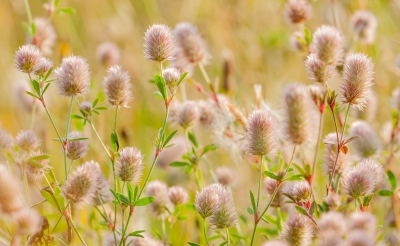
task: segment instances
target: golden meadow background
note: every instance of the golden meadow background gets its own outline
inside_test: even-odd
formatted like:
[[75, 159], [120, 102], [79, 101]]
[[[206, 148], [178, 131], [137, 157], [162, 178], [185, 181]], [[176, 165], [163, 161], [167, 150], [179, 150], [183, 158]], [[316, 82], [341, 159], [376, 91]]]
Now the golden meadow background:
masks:
[[[87, 58], [92, 76], [92, 91], [86, 98], [91, 101], [101, 94], [101, 84], [106, 70], [96, 58], [95, 54], [97, 46], [104, 41], [114, 41], [121, 49], [121, 64], [131, 75], [134, 99], [128, 109], [120, 109], [118, 131], [126, 136], [122, 145], [138, 147], [145, 155], [145, 166], [149, 166], [153, 153], [153, 145], [158, 129], [162, 123], [163, 102], [154, 97], [155, 86], [147, 82], [157, 70], [156, 63], [144, 60], [142, 49], [144, 32], [151, 24], [160, 23], [173, 27], [181, 21], [188, 21], [197, 26], [207, 42], [212, 59], [206, 68], [212, 80], [222, 79], [224, 53], [229, 52], [233, 55], [233, 73], [229, 95], [246, 112], [253, 110], [254, 100], [253, 84], [262, 84], [265, 98], [273, 109], [279, 109], [281, 92], [285, 84], [293, 82], [311, 83], [307, 77], [304, 66], [305, 53], [297, 52], [290, 47], [289, 37], [299, 27], [291, 25], [285, 20], [283, 12], [285, 1], [271, 0], [78, 0], [61, 0], [60, 7], [71, 7], [76, 9], [76, 14], [56, 15], [51, 19], [58, 35], [51, 58], [57, 67], [60, 63], [63, 55], [75, 54]], [[390, 97], [392, 89], [398, 85], [398, 72], [395, 67], [396, 56], [400, 51], [400, 1], [376, 0], [372, 1], [362, 0], [357, 1], [337, 0], [337, 7], [341, 29], [349, 42], [350, 38], [349, 21], [351, 14], [358, 9], [368, 9], [376, 14], [378, 21], [376, 41], [372, 46], [353, 45], [352, 51], [365, 52], [374, 59], [376, 72], [374, 90], [378, 95], [378, 112], [372, 124], [379, 133], [383, 122], [390, 120]], [[22, 95], [16, 93], [16, 82], [27, 79], [27, 75], [14, 70], [14, 55], [16, 50], [28, 40], [21, 23], [28, 21], [24, 0], [0, 0], [0, 117], [3, 127], [15, 135], [22, 129], [28, 129], [31, 118], [30, 113], [21, 106]], [[246, 161], [240, 162], [231, 161], [229, 155], [210, 154], [215, 166], [228, 165], [237, 171], [239, 182], [233, 192], [237, 208], [241, 214], [246, 214], [245, 209], [249, 205], [248, 189], [255, 189], [257, 174]], [[51, 140], [56, 135], [46, 115], [39, 111], [35, 118], [34, 129], [42, 139], [42, 148], [54, 157], [51, 163], [61, 178], [63, 166], [59, 144]], [[64, 134], [69, 100], [59, 97], [54, 84], [47, 93], [46, 99], [59, 130]], [[322, 24], [332, 24], [330, 0], [312, 1], [313, 16], [305, 25], [312, 31]], [[100, 163], [107, 173], [106, 157], [88, 126], [84, 127], [75, 119], [72, 128], [83, 131], [91, 140], [89, 154], [80, 163], [93, 159]], [[180, 184], [191, 190], [195, 186], [178, 170], [167, 171], [158, 167], [152, 177], [162, 179], [170, 184]], [[94, 120], [103, 139], [109, 144], [109, 135], [112, 130], [113, 110], [104, 112]], [[47, 1], [29, 0], [33, 17], [47, 17], [43, 5]], [[148, 214], [137, 212], [132, 220], [133, 229], [146, 228]], [[89, 225], [97, 227], [97, 222], [91, 223], [88, 209], [80, 212], [78, 225], [82, 227]], [[174, 232], [189, 237], [196, 228], [186, 226], [186, 222], [179, 222]], [[203, 98], [192, 86], [186, 85], [189, 100]], [[325, 189], [325, 180], [321, 178], [315, 186], [322, 196]], [[325, 133], [333, 131], [331, 117], [327, 113]], [[192, 79], [206, 85], [197, 67]], [[337, 77], [329, 81], [330, 88], [337, 88], [341, 78]], [[180, 245], [182, 238], [171, 236], [171, 242]], [[203, 145], [209, 144], [209, 139], [203, 137], [201, 141]], [[41, 199], [37, 192], [34, 202]], [[86, 232], [85, 239], [93, 232]], [[73, 111], [77, 113], [76, 103]], [[383, 214], [379, 218], [383, 223]], [[185, 230], [184, 235], [179, 230]]]

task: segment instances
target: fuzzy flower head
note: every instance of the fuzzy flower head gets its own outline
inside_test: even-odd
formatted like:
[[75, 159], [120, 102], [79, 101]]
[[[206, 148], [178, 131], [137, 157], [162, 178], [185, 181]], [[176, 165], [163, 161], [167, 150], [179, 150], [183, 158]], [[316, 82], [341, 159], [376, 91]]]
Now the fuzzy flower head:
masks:
[[35, 18], [33, 21], [35, 25], [36, 29], [35, 35], [31, 38], [30, 43], [36, 45], [44, 55], [48, 55], [48, 56], [52, 54], [52, 47], [53, 47], [57, 37], [57, 35], [52, 24], [51, 23], [47, 18]]
[[360, 138], [351, 142], [351, 149], [353, 152], [359, 159], [371, 157], [375, 156], [379, 154], [382, 147], [379, 139], [377, 135], [371, 125], [364, 121], [355, 121], [350, 125], [349, 132], [350, 137], [358, 136]]
[[375, 184], [376, 184], [380, 183], [383, 180], [385, 173], [383, 166], [377, 161], [376, 160], [371, 158], [366, 158], [368, 159], [364, 159], [357, 165], [359, 166], [366, 167], [364, 168], [368, 169], [373, 172]]
[[35, 132], [31, 130], [21, 130], [16, 137], [16, 144], [22, 149], [28, 152], [33, 150], [39, 147], [40, 145], [40, 141], [37, 136]]
[[160, 62], [173, 60], [175, 51], [175, 42], [173, 34], [171, 28], [165, 25], [159, 24], [155, 24], [148, 28], [145, 34], [144, 39], [144, 49], [145, 59]]
[[42, 57], [42, 55], [39, 50], [36, 46], [31, 44], [27, 44], [19, 48], [15, 55], [15, 66], [19, 71], [27, 73], [32, 73], [34, 72], [40, 68], [40, 61]]
[[8, 214], [8, 213], [12, 213], [21, 209], [25, 206], [20, 198], [22, 196], [19, 184], [13, 176], [5, 165], [1, 164], [0, 167], [0, 188], [1, 186], [0, 193], [0, 212]]
[[305, 62], [306, 69], [310, 79], [311, 80], [315, 82], [323, 83], [327, 81], [332, 77], [336, 75], [336, 66], [334, 65], [328, 65], [323, 61], [318, 58], [316, 54], [310, 54], [307, 58]]
[[347, 239], [344, 245], [345, 246], [376, 246], [374, 238], [364, 231], [360, 230], [357, 230], [352, 232], [347, 235]]
[[162, 77], [164, 78], [165, 82], [172, 94], [175, 94], [175, 89], [179, 80], [181, 75], [180, 74], [179, 70], [175, 68], [165, 68], [162, 73]]
[[312, 10], [311, 6], [308, 0], [289, 0], [286, 4], [285, 11], [285, 15], [288, 20], [293, 24], [296, 24], [305, 22], [310, 18]]
[[215, 170], [218, 182], [223, 185], [226, 186], [230, 186], [234, 185], [237, 180], [237, 178], [235, 172], [231, 169], [227, 167], [220, 167]]
[[16, 222], [17, 226], [17, 233], [20, 235], [26, 235], [33, 234], [39, 231], [40, 229], [41, 222], [41, 218], [40, 216], [35, 210], [27, 208], [24, 208], [12, 214], [12, 219]]
[[[29, 160], [27, 161], [26, 170], [27, 173], [36, 177], [39, 176], [43, 175], [49, 168], [50, 167], [49, 164], [50, 160], [48, 159], [39, 159], [41, 160], [36, 160], [36, 162], [30, 161]], [[44, 155], [46, 154], [40, 150], [38, 151], [34, 151], [30, 154], [30, 158], [39, 156]]]
[[[269, 197], [273, 197], [272, 196], [277, 186], [277, 180], [271, 179], [272, 178], [267, 178], [264, 180], [264, 184], [265, 190], [266, 192]], [[278, 190], [271, 204], [272, 207], [281, 207], [284, 203], [284, 198], [282, 193], [283, 191], [283, 186], [281, 185]]]
[[168, 189], [168, 196], [172, 203], [176, 206], [187, 203], [189, 197], [187, 192], [183, 187], [177, 186], [173, 186]]
[[178, 118], [178, 122], [181, 127], [186, 128], [184, 129], [191, 127], [198, 120], [200, 116], [198, 107], [196, 103], [192, 101], [185, 101], [181, 106], [179, 111]]
[[81, 57], [77, 56], [68, 56], [70, 57], [63, 58], [61, 66], [54, 71], [58, 79], [57, 83], [58, 85], [59, 94], [64, 97], [68, 97], [75, 96], [77, 97], [85, 95], [88, 92], [90, 84], [90, 77], [89, 66], [86, 61], [86, 60]]
[[196, 210], [200, 215], [202, 218], [206, 218], [210, 216], [218, 210], [219, 204], [219, 191], [223, 188], [221, 184], [212, 184], [205, 187], [199, 192], [197, 192], [195, 200], [195, 206]]
[[87, 153], [89, 149], [87, 140], [73, 140], [73, 139], [84, 138], [83, 134], [77, 131], [73, 131], [68, 134], [68, 139], [72, 139], [73, 141], [69, 141], [67, 147], [66, 152], [67, 150], [67, 157], [72, 160], [75, 160], [83, 158]]
[[245, 142], [245, 149], [248, 154], [253, 155], [261, 156], [262, 155], [272, 154], [276, 153], [278, 146], [278, 142], [276, 124], [271, 112], [268, 110], [256, 110], [251, 113], [248, 121], [247, 132]]
[[350, 25], [353, 31], [357, 36], [360, 43], [367, 44], [371, 44], [374, 42], [376, 34], [377, 25], [377, 21], [376, 17], [372, 12], [365, 10], [358, 10], [352, 16], [350, 21]]
[[367, 103], [366, 99], [370, 93], [370, 88], [373, 84], [372, 82], [374, 75], [374, 65], [371, 59], [365, 55], [360, 53], [355, 53], [357, 54], [352, 54], [346, 57], [343, 74], [343, 82], [340, 84], [342, 97], [343, 97], [342, 102], [345, 103], [349, 103], [351, 106], [356, 107], [361, 110], [365, 107]]
[[43, 56], [40, 60], [39, 64], [39, 68], [34, 72], [35, 74], [41, 77], [45, 77], [50, 69], [53, 68], [53, 62], [50, 60], [44, 57]]
[[317, 58], [324, 62], [325, 64], [330, 65], [337, 65], [341, 63], [344, 56], [344, 48], [345, 42], [344, 38], [339, 31], [335, 28], [331, 26], [323, 25], [317, 29], [314, 33], [311, 45], [311, 52], [316, 54]]
[[6, 131], [8, 130], [2, 129], [1, 123], [0, 125], [0, 150], [5, 148], [9, 148], [12, 147], [14, 141], [12, 136]]
[[325, 174], [328, 175], [332, 174], [333, 171], [336, 174], [342, 173], [347, 167], [349, 164], [349, 158], [344, 153], [340, 152], [337, 161], [335, 170], [333, 170], [335, 163], [337, 155], [337, 138], [336, 133], [330, 133], [325, 136], [324, 141], [325, 145], [324, 156], [324, 162], [322, 168]]
[[93, 161], [89, 161], [91, 162], [86, 162], [82, 165], [77, 167], [74, 171], [68, 178], [64, 185], [61, 188], [64, 195], [69, 201], [77, 207], [80, 208], [92, 201], [96, 191], [97, 187], [97, 180], [98, 176], [99, 164]]
[[319, 227], [324, 238], [329, 241], [337, 237], [340, 237], [346, 233], [347, 228], [347, 224], [345, 218], [342, 213], [331, 211], [329, 212], [321, 214], [323, 215], [319, 218], [318, 223]]
[[345, 173], [343, 183], [343, 187], [344, 193], [356, 199], [370, 194], [374, 191], [375, 187], [375, 175], [373, 171], [364, 165], [358, 165], [351, 168]]
[[114, 198], [113, 194], [110, 191], [110, 185], [108, 181], [102, 172], [99, 165], [98, 167], [95, 171], [94, 169], [93, 172], [97, 172], [96, 186], [96, 190], [93, 199], [93, 203], [97, 205], [105, 204], [111, 202]]
[[368, 212], [353, 212], [349, 217], [347, 221], [348, 226], [350, 231], [362, 230], [363, 231], [372, 236], [376, 236], [375, 235], [377, 231], [377, 221], [376, 217], [372, 214]]
[[208, 52], [206, 43], [202, 37], [198, 32], [196, 27], [189, 23], [180, 23], [175, 26], [174, 33], [175, 37], [177, 41], [178, 48], [177, 52], [181, 54], [187, 62], [192, 64], [203, 63], [207, 63], [210, 57]]
[[143, 166], [142, 159], [143, 161], [143, 156], [140, 151], [136, 148], [132, 147], [126, 147], [119, 151], [120, 157], [116, 169], [116, 176], [120, 178], [124, 182], [130, 182], [133, 184], [137, 184], [140, 180], [143, 170]]
[[82, 110], [85, 117], [89, 117], [89, 119], [92, 114], [92, 111], [93, 107], [91, 102], [85, 101], [81, 103], [80, 104], [80, 109]]
[[296, 203], [308, 202], [312, 193], [311, 188], [308, 182], [304, 180], [300, 181], [294, 181], [287, 184], [284, 190], [284, 194]]
[[120, 50], [118, 46], [115, 43], [111, 42], [103, 42], [97, 47], [96, 54], [97, 59], [106, 67], [113, 65], [118, 64], [120, 60]]
[[232, 196], [224, 187], [220, 186], [218, 186], [219, 188], [217, 189], [218, 195], [219, 204], [218, 208], [211, 216], [209, 220], [210, 224], [213, 229], [225, 229], [233, 227], [238, 223], [238, 215], [235, 209], [235, 208]]
[[174, 211], [174, 206], [170, 199], [169, 200], [168, 192], [168, 188], [166, 184], [164, 182], [155, 180], [157, 181], [153, 181], [149, 182], [146, 188], [146, 194], [155, 198], [154, 202], [150, 204], [150, 209], [153, 215], [158, 218], [164, 219], [168, 217], [169, 215], [168, 210], [170, 211]]
[[128, 73], [121, 68], [123, 67], [116, 65], [112, 65], [107, 71], [107, 75], [104, 79], [103, 84], [104, 90], [107, 100], [110, 105], [115, 106], [128, 107], [128, 103], [133, 99], [131, 89], [130, 77]]
[[285, 224], [281, 233], [281, 237], [291, 244], [291, 246], [307, 246], [311, 245], [312, 241], [313, 235], [312, 225], [309, 222], [304, 216], [297, 214], [296, 215], [289, 217]]
[[283, 102], [285, 111], [284, 124], [284, 130], [287, 140], [296, 145], [300, 145], [307, 142], [312, 138], [314, 130], [313, 119], [315, 115], [315, 108], [313, 105], [309, 91], [307, 87], [301, 84], [296, 83], [288, 85], [284, 90], [283, 95]]

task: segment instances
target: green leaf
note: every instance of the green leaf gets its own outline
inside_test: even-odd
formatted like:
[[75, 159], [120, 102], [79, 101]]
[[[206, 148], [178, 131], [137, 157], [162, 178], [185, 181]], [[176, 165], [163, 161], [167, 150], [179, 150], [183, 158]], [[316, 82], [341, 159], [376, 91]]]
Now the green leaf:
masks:
[[216, 150], [217, 149], [219, 148], [217, 146], [213, 144], [210, 144], [206, 146], [203, 148], [202, 154], [201, 152], [200, 157], [207, 153], [207, 152]]
[[252, 208], [248, 207], [247, 210], [247, 211], [249, 214], [254, 215], [254, 210]]
[[169, 164], [169, 166], [176, 167], [184, 167], [189, 165], [191, 164], [186, 162], [182, 162], [176, 161], [178, 162], [173, 162]]
[[50, 83], [46, 84], [42, 92], [42, 95], [44, 95], [44, 94], [47, 90], [49, 88], [50, 84], [48, 84]]
[[111, 193], [113, 194], [116, 199], [118, 203], [117, 204], [120, 202], [119, 196], [114, 190], [110, 189]]
[[273, 173], [269, 171], [264, 171], [264, 173], [266, 176], [271, 178], [275, 180], [280, 180], [282, 179]]
[[163, 147], [165, 147], [175, 135], [176, 134], [178, 130], [176, 130], [174, 131], [168, 135], [168, 136], [165, 140], [163, 144]]
[[84, 118], [82, 116], [74, 114], [73, 115], [72, 113], [71, 118], [76, 119], [82, 119], [83, 121]]
[[196, 211], [195, 204], [187, 204], [186, 207], [188, 210]]
[[152, 93], [154, 94], [156, 98], [163, 100], [164, 100], [164, 99], [161, 93], [159, 92], [161, 91], [156, 91]]
[[130, 182], [127, 182], [128, 196], [130, 203], [131, 204], [134, 200], [134, 193], [133, 188]]
[[97, 97], [93, 102], [92, 104], [92, 108], [96, 108], [95, 107], [97, 104], [99, 100]]
[[32, 85], [38, 96], [39, 94], [40, 96], [40, 87], [39, 83], [35, 80], [33, 80], [32, 83]]
[[188, 137], [189, 139], [193, 144], [197, 149], [198, 147], [198, 143], [196, 138], [194, 134], [189, 131], [188, 132]]
[[188, 220], [188, 216], [184, 215], [181, 215], [176, 218], [179, 220]]
[[257, 210], [256, 209], [256, 206], [253, 192], [250, 190], [250, 197], [253, 211]]
[[317, 202], [313, 201], [309, 210], [309, 212], [311, 215], [314, 214], [315, 209], [317, 206], [316, 207], [316, 203]]
[[35, 98], [39, 99], [39, 97], [28, 91], [25, 91], [25, 93]]
[[162, 96], [164, 100], [167, 99], [167, 94], [166, 87], [164, 79], [160, 76], [159, 75], [155, 75], [154, 79], [157, 87], [158, 87], [159, 91]]
[[300, 206], [295, 206], [295, 208], [299, 213], [303, 215], [308, 216], [308, 214], [307, 210]]
[[32, 36], [31, 31], [31, 29], [28, 23], [26, 22], [22, 22], [22, 26], [25, 31], [28, 35]]
[[364, 205], [362, 206], [367, 206], [371, 203], [370, 202], [372, 199], [374, 195], [375, 194], [370, 194], [372, 195], [369, 195], [365, 197], [364, 196], [364, 200], [362, 204]]
[[73, 8], [69, 8], [71, 7], [67, 8], [63, 8], [57, 9], [56, 13], [57, 12], [59, 14], [73, 14], [77, 11]]
[[55, 0], [55, 4], [54, 2], [55, 6], [56, 8], [59, 4], [60, 0]]
[[190, 242], [186, 242], [191, 246], [201, 246], [198, 244]]
[[112, 149], [115, 151], [113, 152], [117, 152], [119, 149], [119, 142], [117, 133], [111, 133], [111, 139]]
[[155, 200], [155, 198], [151, 196], [147, 197], [145, 197], [140, 199], [136, 201], [134, 205], [137, 206], [143, 206], [147, 205], [151, 203]]
[[182, 74], [177, 84], [177, 88], [179, 86], [186, 76], [187, 76], [188, 72], [186, 72]]
[[106, 107], [98, 107], [93, 109], [97, 110], [108, 110], [108, 108]]
[[69, 243], [64, 239], [56, 235], [53, 235], [53, 237], [63, 245], [65, 246], [69, 246]]
[[45, 82], [51, 74], [53, 70], [53, 67], [49, 69], [44, 78]]
[[88, 140], [90, 138], [84, 137], [80, 137], [78, 138], [74, 138], [68, 139], [69, 142], [76, 141]]
[[142, 238], [144, 237], [140, 234], [146, 231], [144, 230], [140, 230], [132, 232], [127, 235], [129, 238], [129, 236], [138, 237], [142, 237]]
[[125, 204], [128, 205], [130, 205], [130, 202], [128, 197], [123, 194], [119, 193], [115, 193], [118, 195], [120, 201]]
[[34, 22], [32, 22], [31, 25], [32, 35], [35, 35], [36, 31], [36, 27]]
[[138, 184], [135, 188], [134, 193], [134, 201], [136, 201], [137, 193], [138, 195], [139, 186]]
[[42, 155], [40, 155], [29, 158], [29, 161], [38, 160], [50, 159], [51, 157], [50, 155], [44, 154]]
[[228, 244], [229, 242], [230, 241], [226, 241], [222, 243], [218, 246], [223, 246]]
[[57, 206], [57, 203], [55, 198], [51, 193], [47, 191], [42, 189], [43, 190], [40, 190], [41, 195], [51, 204], [56, 208], [59, 210], [60, 210], [59, 206]]
[[389, 170], [387, 173], [389, 182], [392, 188], [392, 190], [395, 190], [397, 187], [397, 181], [395, 176], [392, 171]]
[[378, 190], [377, 193], [379, 196], [391, 196], [393, 195], [393, 191], [389, 190]]
[[295, 175], [293, 175], [287, 178], [284, 179], [288, 181], [298, 180], [302, 180], [303, 179], [303, 175], [299, 174]]
[[295, 167], [298, 171], [300, 174], [304, 176], [305, 172], [301, 166], [297, 164], [293, 163], [293, 167], [294, 165]]

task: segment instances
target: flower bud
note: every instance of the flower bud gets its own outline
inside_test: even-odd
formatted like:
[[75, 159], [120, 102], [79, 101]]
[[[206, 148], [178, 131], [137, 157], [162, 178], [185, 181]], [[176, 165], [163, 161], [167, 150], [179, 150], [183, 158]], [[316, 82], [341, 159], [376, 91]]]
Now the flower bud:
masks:
[[310, 54], [307, 58], [305, 62], [306, 69], [310, 79], [311, 80], [315, 82], [323, 83], [327, 82], [330, 78], [336, 75], [336, 66], [334, 65], [328, 65], [324, 62], [318, 58], [316, 54]]
[[173, 186], [168, 189], [168, 196], [172, 203], [176, 206], [184, 204], [188, 202], [188, 195], [187, 191], [183, 188], [179, 186]]
[[209, 220], [210, 224], [213, 229], [225, 229], [233, 227], [238, 223], [238, 215], [235, 209], [233, 200], [232, 196], [226, 189], [221, 186], [217, 186], [220, 187], [217, 189], [219, 205], [217, 209], [211, 216]]
[[40, 141], [37, 136], [35, 132], [31, 130], [21, 130], [16, 137], [16, 143], [19, 147], [28, 152], [33, 150], [39, 147], [40, 145]]
[[67, 150], [66, 148], [67, 153], [67, 157], [72, 160], [75, 160], [83, 158], [87, 153], [89, 149], [87, 140], [73, 140], [74, 139], [81, 138], [85, 137], [80, 132], [74, 131], [69, 133], [68, 134], [68, 140], [72, 139], [73, 141], [68, 141]]
[[179, 125], [185, 129], [191, 127], [199, 118], [199, 111], [196, 103], [192, 101], [185, 101], [180, 108], [178, 116], [178, 119]]
[[212, 184], [205, 187], [199, 192], [196, 193], [195, 204], [196, 211], [198, 212], [201, 217], [205, 219], [206, 218], [210, 216], [217, 211], [217, 210], [219, 206], [219, 190], [222, 189], [222, 185], [218, 184]]

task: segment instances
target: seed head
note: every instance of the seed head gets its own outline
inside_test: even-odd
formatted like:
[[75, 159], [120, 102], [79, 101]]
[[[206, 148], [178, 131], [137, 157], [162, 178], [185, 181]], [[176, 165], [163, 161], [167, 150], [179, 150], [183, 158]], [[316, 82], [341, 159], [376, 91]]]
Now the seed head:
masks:
[[370, 88], [372, 84], [374, 73], [373, 69], [374, 65], [371, 59], [365, 55], [360, 53], [352, 54], [347, 57], [345, 61], [344, 69], [343, 74], [343, 81], [340, 85], [343, 99], [342, 100], [343, 103], [349, 103], [351, 106], [356, 107], [361, 110], [365, 107], [367, 103], [366, 99], [370, 93]]
[[291, 198], [297, 203], [300, 202], [304, 202], [308, 201], [312, 193], [311, 188], [308, 182], [304, 180], [300, 181], [296, 181], [288, 183], [284, 189], [284, 193], [288, 195]]
[[40, 146], [40, 141], [37, 136], [35, 132], [31, 130], [21, 130], [16, 137], [16, 143], [19, 147], [28, 152], [29, 152], [35, 149]]
[[199, 118], [199, 110], [196, 103], [192, 101], [185, 101], [180, 108], [178, 116], [178, 121], [180, 126], [186, 129], [187, 128], [192, 126]]
[[180, 73], [178, 69], [174, 68], [166, 68], [168, 69], [164, 69], [162, 73], [162, 77], [164, 78], [166, 84], [170, 89], [170, 90], [176, 86], [180, 78]]
[[224, 187], [220, 186], [217, 190], [218, 192], [218, 196], [219, 204], [218, 209], [212, 214], [209, 220], [210, 224], [213, 229], [224, 229], [234, 227], [238, 222], [238, 215], [235, 209], [233, 199], [231, 195]]
[[323, 83], [327, 81], [332, 77], [336, 75], [336, 66], [334, 65], [328, 65], [324, 62], [318, 58], [316, 54], [310, 54], [307, 58], [305, 62], [306, 69], [310, 79], [315, 82]]
[[48, 71], [52, 68], [53, 68], [53, 62], [50, 60], [44, 57], [41, 57], [39, 62], [39, 66], [37, 70], [33, 72], [37, 75], [41, 77], [45, 77], [46, 76]]
[[350, 20], [350, 24], [354, 34], [356, 34], [360, 43], [367, 44], [371, 44], [374, 42], [376, 33], [377, 25], [377, 21], [376, 17], [372, 12], [365, 10], [357, 10], [353, 15]]
[[38, 213], [34, 210], [28, 208], [24, 208], [12, 214], [12, 216], [17, 225], [17, 233], [20, 235], [28, 235], [33, 234], [39, 231], [40, 229], [41, 222], [41, 218]]
[[89, 67], [85, 59], [78, 56], [68, 56], [70, 57], [63, 58], [61, 66], [54, 71], [58, 79], [57, 83], [58, 83], [59, 94], [64, 97], [68, 97], [75, 96], [77, 97], [85, 95], [89, 89], [90, 83], [90, 76]]
[[80, 208], [92, 201], [94, 197], [97, 187], [98, 172], [99, 168], [99, 164], [93, 161], [89, 161], [78, 167], [74, 171], [68, 178], [65, 184], [61, 188], [64, 195], [69, 201], [77, 207]]
[[314, 33], [311, 45], [311, 49], [312, 53], [316, 54], [317, 58], [319, 59], [328, 65], [338, 65], [342, 62], [344, 55], [344, 48], [345, 42], [344, 38], [339, 31], [335, 28], [331, 26], [323, 25], [317, 29]]
[[312, 241], [313, 235], [312, 227], [305, 217], [301, 216], [303, 215], [296, 214], [296, 215], [289, 217], [283, 228], [282, 232], [281, 233], [281, 237], [291, 244], [291, 246], [307, 246], [311, 245]]
[[174, 59], [175, 47], [175, 42], [172, 31], [168, 26], [160, 24], [155, 24], [148, 28], [145, 34], [144, 41], [144, 49], [145, 59], [160, 62], [172, 60]]
[[130, 78], [129, 74], [125, 71], [121, 67], [117, 65], [112, 65], [107, 71], [107, 75], [104, 79], [103, 83], [104, 91], [106, 95], [109, 105], [115, 106], [128, 107], [128, 102], [133, 99], [131, 91], [131, 87]]
[[90, 117], [92, 115], [92, 111], [93, 107], [92, 108], [92, 103], [87, 101], [85, 101], [80, 104], [80, 109], [85, 113], [83, 114], [87, 117]]
[[0, 212], [7, 214], [16, 212], [22, 209], [25, 206], [20, 198], [21, 194], [22, 196], [19, 184], [8, 170], [5, 165], [1, 164], [0, 167], [0, 188], [1, 186], [0, 193]]
[[97, 47], [96, 54], [97, 59], [106, 67], [113, 65], [118, 64], [120, 60], [120, 50], [118, 46], [115, 43], [111, 42], [103, 42]]
[[340, 237], [346, 233], [347, 227], [346, 221], [345, 218], [342, 213], [331, 211], [329, 212], [321, 214], [323, 215], [319, 218], [318, 223], [319, 227], [321, 231], [322, 235], [327, 241], [332, 241], [330, 240], [337, 238], [335, 237]]
[[226, 186], [231, 186], [235, 184], [237, 180], [236, 174], [233, 171], [233, 170], [227, 167], [220, 167], [215, 170], [218, 182], [223, 185]]
[[210, 216], [216, 212], [218, 210], [219, 206], [219, 191], [224, 187], [220, 184], [212, 184], [205, 187], [199, 192], [196, 193], [195, 204], [196, 210], [200, 215], [204, 219]]
[[286, 3], [285, 14], [286, 18], [293, 24], [296, 24], [306, 22], [311, 16], [312, 9], [310, 3], [306, 0], [290, 0]]
[[[44, 174], [48, 169], [50, 160], [48, 159], [41, 159], [35, 161], [39, 163], [33, 163], [35, 162], [29, 160], [27, 161], [26, 170], [27, 173], [34, 176], [40, 176]], [[35, 151], [30, 154], [30, 158], [40, 156], [45, 154], [43, 151], [39, 150], [37, 151]], [[39, 164], [41, 165], [39, 166], [38, 164]]]
[[[75, 140], [73, 141], [69, 141], [67, 147], [67, 157], [72, 160], [75, 160], [83, 158], [87, 154], [88, 150], [89, 149], [87, 140]], [[73, 131], [68, 134], [68, 139], [72, 139], [83, 138], [83, 134], [77, 131]]]
[[377, 221], [376, 217], [372, 214], [368, 212], [353, 212], [350, 216], [347, 221], [350, 232], [351, 231], [361, 230], [364, 231], [371, 236], [375, 236], [377, 228]]
[[344, 176], [343, 187], [344, 193], [356, 199], [370, 194], [374, 191], [375, 187], [375, 176], [374, 172], [364, 165], [358, 165], [349, 169], [349, 170]]
[[[271, 197], [272, 197], [277, 185], [277, 181], [273, 179], [270, 178], [266, 178], [264, 181], [265, 190], [268, 196]], [[278, 207], [276, 208], [283, 206], [284, 202], [284, 198], [282, 194], [283, 190], [283, 186], [281, 185], [278, 189], [278, 190], [271, 204], [272, 207]]]
[[336, 133], [330, 133], [325, 136], [324, 141], [325, 145], [324, 158], [324, 162], [322, 167], [326, 175], [330, 175], [334, 171], [336, 175], [337, 174], [341, 173], [346, 169], [349, 164], [349, 160], [347, 156], [343, 153], [339, 151], [339, 156], [337, 161], [335, 170], [334, 170], [333, 170], [338, 152], [337, 151], [337, 138]]
[[110, 185], [108, 181], [102, 172], [99, 165], [98, 167], [97, 165], [97, 169], [92, 171], [97, 173], [96, 176], [97, 176], [96, 183], [96, 190], [93, 199], [93, 203], [97, 205], [105, 204], [111, 202], [113, 199], [113, 195], [110, 191]]
[[40, 67], [40, 61], [42, 57], [42, 55], [37, 47], [33, 45], [29, 44], [28, 44], [19, 48], [15, 56], [15, 66], [19, 71], [27, 73], [32, 73], [39, 69]]
[[175, 26], [174, 33], [175, 37], [177, 41], [178, 48], [177, 52], [181, 54], [185, 59], [189, 63], [197, 64], [198, 63], [202, 63], [204, 64], [208, 62], [210, 56], [208, 52], [206, 43], [202, 37], [198, 32], [196, 27], [189, 23], [180, 23]]
[[13, 137], [6, 131], [8, 130], [2, 129], [1, 122], [0, 124], [0, 150], [5, 148], [9, 148], [12, 147], [13, 143]]
[[35, 25], [36, 29], [35, 35], [30, 39], [30, 43], [36, 45], [44, 55], [50, 56], [52, 53], [52, 47], [53, 47], [57, 37], [57, 35], [51, 22], [47, 20], [49, 19], [43, 18], [35, 18], [33, 21]]
[[356, 154], [359, 159], [371, 157], [375, 156], [379, 154], [382, 147], [379, 139], [371, 125], [364, 121], [355, 121], [350, 125], [349, 132], [350, 137], [357, 136], [361, 137], [351, 142], [351, 146], [352, 146], [351, 150], [354, 150], [354, 154]]
[[168, 210], [173, 211], [174, 210], [174, 206], [170, 199], [169, 200], [168, 192], [168, 188], [166, 184], [164, 182], [160, 181], [151, 181], [153, 182], [149, 182], [146, 188], [146, 194], [155, 198], [154, 202], [150, 204], [150, 209], [154, 216], [158, 218], [164, 219], [168, 217], [169, 215]]
[[120, 158], [117, 165], [116, 170], [116, 176], [120, 178], [123, 182], [131, 182], [132, 184], [136, 184], [139, 182], [142, 175], [143, 169], [143, 163], [142, 165], [143, 156], [140, 151], [136, 148], [132, 147], [126, 147], [121, 150], [120, 151]]
[[179, 186], [173, 186], [168, 189], [168, 196], [172, 203], [176, 206], [187, 203], [188, 201], [188, 195], [187, 191], [183, 188]]
[[253, 155], [262, 156], [260, 155], [274, 154], [277, 150], [278, 146], [278, 142], [276, 126], [275, 120], [269, 110], [256, 110], [251, 113], [248, 122], [247, 132], [245, 140], [245, 149], [248, 154]]
[[314, 130], [314, 125], [313, 125], [315, 113], [315, 108], [312, 101], [309, 91], [307, 87], [301, 84], [295, 83], [297, 84], [290, 84], [284, 89], [283, 96], [284, 101], [283, 102], [285, 110], [284, 126], [284, 130], [287, 140], [293, 144], [300, 145], [307, 142], [312, 138]]

